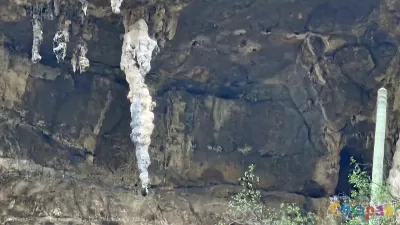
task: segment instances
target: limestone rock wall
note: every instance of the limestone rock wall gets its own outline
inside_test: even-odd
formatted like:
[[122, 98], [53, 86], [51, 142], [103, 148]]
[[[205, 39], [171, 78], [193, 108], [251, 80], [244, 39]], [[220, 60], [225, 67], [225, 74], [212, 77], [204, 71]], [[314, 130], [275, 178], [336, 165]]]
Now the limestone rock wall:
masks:
[[[43, 20], [43, 42], [40, 49], [42, 60], [34, 65], [30, 60], [32, 40], [30, 14], [32, 4], [43, 3], [43, 10], [55, 12], [53, 1], [32, 2], [16, 0], [0, 0], [0, 133], [0, 158], [6, 160], [29, 160], [32, 165], [49, 168], [62, 174], [53, 178], [30, 175], [28, 181], [3, 165], [1, 194], [2, 216], [24, 218], [51, 217], [54, 224], [63, 224], [53, 221], [55, 216], [76, 219], [75, 223], [89, 223], [78, 220], [91, 212], [78, 209], [110, 200], [109, 206], [104, 205], [92, 210], [97, 219], [92, 223], [101, 224], [101, 215], [113, 215], [127, 219], [129, 214], [146, 221], [134, 224], [164, 224], [174, 224], [212, 224], [216, 219], [204, 202], [224, 202], [227, 195], [206, 190], [234, 190], [238, 179], [249, 164], [254, 163], [267, 199], [290, 200], [289, 193], [297, 193], [312, 210], [334, 193], [339, 179], [339, 155], [342, 148], [348, 147], [371, 157], [376, 90], [384, 84], [388, 90], [391, 105], [388, 126], [388, 158], [397, 139], [398, 121], [398, 54], [397, 4], [392, 1], [365, 0], [307, 1], [244, 0], [192, 1], [124, 1], [119, 15], [113, 14], [108, 0], [89, 0], [87, 16], [83, 16], [80, 3], [76, 1], [60, 1], [58, 14]], [[119, 65], [124, 26], [143, 17], [148, 22], [151, 36], [155, 38], [161, 47], [146, 81], [157, 104], [155, 111], [155, 128], [150, 148], [152, 195], [146, 199], [136, 196], [135, 189], [138, 182], [134, 147], [129, 138], [129, 103], [126, 98], [128, 87]], [[72, 20], [66, 60], [58, 64], [52, 50], [52, 38], [64, 19]], [[83, 74], [74, 73], [70, 64], [74, 46], [83, 38], [87, 43], [90, 66]], [[39, 198], [42, 204], [35, 212], [30, 204], [17, 204], [31, 198]], [[12, 185], [21, 185], [21, 192], [13, 192]], [[59, 204], [66, 208], [53, 212]], [[104, 212], [108, 207], [119, 212]], [[169, 206], [168, 199], [174, 199]]]

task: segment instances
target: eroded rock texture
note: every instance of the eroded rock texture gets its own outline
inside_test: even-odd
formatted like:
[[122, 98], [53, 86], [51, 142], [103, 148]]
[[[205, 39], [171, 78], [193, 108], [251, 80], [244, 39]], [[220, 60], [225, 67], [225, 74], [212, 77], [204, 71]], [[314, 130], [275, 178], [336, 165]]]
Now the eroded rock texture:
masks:
[[[109, 0], [89, 0], [85, 17], [79, 1], [47, 1], [0, 0], [0, 94], [1, 98], [0, 129], [1, 183], [0, 194], [1, 218], [11, 224], [213, 224], [224, 210], [229, 192], [234, 191], [238, 179], [249, 164], [254, 163], [267, 202], [296, 201], [305, 204], [307, 210], [325, 211], [326, 197], [347, 188], [341, 180], [339, 160], [342, 148], [366, 162], [370, 161], [372, 151], [376, 90], [384, 84], [390, 94], [387, 148], [389, 153], [397, 139], [399, 104], [398, 73], [400, 60], [398, 49], [400, 31], [397, 25], [399, 5], [394, 1], [360, 0], [286, 0], [143, 1], [124, 0], [119, 14], [112, 14]], [[155, 128], [150, 149], [152, 164], [150, 168], [151, 194], [145, 198], [136, 192], [138, 177], [134, 148], [130, 140], [128, 86], [119, 67], [123, 34], [128, 26], [141, 18], [148, 22], [151, 36], [157, 40], [162, 49], [152, 63], [152, 69], [146, 81], [157, 104], [155, 111]], [[33, 4], [41, 4], [43, 11], [43, 41], [40, 48], [41, 62], [31, 63], [32, 35], [31, 13]], [[69, 41], [65, 60], [58, 64], [53, 52], [52, 38], [66, 20], [70, 20]], [[74, 73], [70, 61], [75, 47], [83, 39], [87, 45], [90, 67], [82, 74]]]

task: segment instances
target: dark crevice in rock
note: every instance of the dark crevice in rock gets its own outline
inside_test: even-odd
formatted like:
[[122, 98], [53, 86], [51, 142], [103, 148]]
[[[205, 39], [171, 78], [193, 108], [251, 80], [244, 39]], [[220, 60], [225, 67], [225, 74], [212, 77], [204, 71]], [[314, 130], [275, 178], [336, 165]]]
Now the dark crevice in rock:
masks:
[[229, 99], [235, 99], [239, 98], [240, 90], [235, 90], [237, 89], [227, 87], [223, 88], [211, 88], [206, 86], [205, 84], [193, 81], [187, 80], [172, 80], [163, 86], [156, 94], [158, 96], [162, 96], [166, 93], [172, 90], [183, 90], [189, 93], [196, 95], [203, 95], [207, 94], [212, 95], [216, 95], [217, 97]]
[[270, 86], [257, 83], [253, 82], [249, 82], [243, 85], [239, 86], [228, 86], [230, 87], [213, 86], [209, 85], [199, 82], [187, 80], [178, 80], [172, 79], [166, 82], [156, 93], [156, 97], [161, 97], [170, 91], [185, 91], [190, 94], [195, 95], [212, 95], [218, 97], [218, 98], [235, 100], [236, 99], [242, 99], [252, 103], [258, 103], [268, 101], [284, 101], [289, 99], [284, 97], [282, 99], [274, 98], [270, 97], [266, 99], [261, 93], [254, 99], [244, 96], [247, 94], [251, 94], [252, 91], [256, 89], [261, 89], [265, 90], [270, 87]]
[[91, 64], [96, 65], [96, 64], [100, 64], [104, 66], [106, 66], [113, 69], [120, 69], [120, 65], [110, 65], [103, 62], [97, 61], [91, 61]]
[[340, 163], [339, 178], [338, 183], [335, 190], [335, 194], [338, 195], [345, 195], [350, 196], [351, 192], [353, 188], [349, 182], [349, 176], [352, 172], [354, 169], [354, 165], [351, 165], [351, 163], [350, 159], [353, 157], [359, 164], [362, 170], [370, 172], [372, 170], [371, 169], [368, 165], [366, 160], [367, 160], [361, 151], [351, 147], [346, 146], [341, 150], [340, 155]]
[[347, 122], [343, 125], [344, 126], [337, 130], [337, 131], [342, 133], [342, 132], [346, 130], [346, 129], [349, 125], [349, 123]]
[[[312, 130], [311, 128], [312, 124], [309, 124], [304, 115], [296, 104], [291, 95], [289, 95], [290, 97], [289, 99], [291, 103], [292, 108], [294, 108], [299, 115], [301, 115], [304, 124], [307, 129], [307, 135], [309, 143], [310, 143], [315, 150], [317, 150], [318, 149], [313, 141], [311, 136]], [[290, 91], [288, 87], [286, 85], [285, 87], [288, 91], [290, 94]]]
[[323, 187], [316, 182], [311, 180], [307, 181], [306, 181], [303, 188], [303, 191], [299, 192], [295, 192], [296, 194], [313, 198], [319, 198], [326, 197], [327, 194]]

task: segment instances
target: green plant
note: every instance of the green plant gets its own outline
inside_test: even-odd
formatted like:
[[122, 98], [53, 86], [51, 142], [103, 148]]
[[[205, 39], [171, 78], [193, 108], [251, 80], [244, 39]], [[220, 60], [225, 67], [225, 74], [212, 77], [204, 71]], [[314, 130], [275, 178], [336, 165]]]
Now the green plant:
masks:
[[367, 196], [368, 197], [370, 196], [371, 190], [371, 179], [367, 171], [363, 171], [361, 168], [359, 163], [352, 157], [350, 160], [350, 164], [354, 166], [354, 168], [351, 173], [348, 177], [349, 178], [349, 182], [352, 186], [354, 188], [352, 188], [350, 196], [352, 200], [364, 200], [363, 198]]
[[[371, 178], [367, 172], [362, 170], [359, 163], [353, 158], [351, 158], [351, 164], [354, 168], [349, 176], [349, 183], [353, 186], [348, 204], [351, 202], [355, 202], [365, 207], [369, 205], [371, 194], [371, 185], [372, 183]], [[396, 202], [399, 200], [396, 197], [392, 196], [390, 190], [390, 186], [386, 183], [382, 184], [384, 185], [379, 185], [377, 191], [377, 203], [388, 203], [392, 205], [394, 211], [400, 207]], [[349, 225], [359, 225], [370, 224], [370, 221], [367, 220], [366, 217], [360, 217], [351, 217], [346, 220], [342, 222], [342, 224]], [[384, 216], [380, 217], [372, 217], [374, 224], [395, 225], [396, 223], [394, 216], [389, 217]]]
[[270, 209], [264, 206], [261, 197], [261, 192], [257, 187], [259, 183], [259, 177], [254, 174], [255, 167], [254, 165], [250, 165], [242, 178], [238, 179], [242, 187], [241, 191], [235, 195], [229, 203], [228, 213], [229, 217], [227, 221], [221, 222], [217, 225], [243, 224], [241, 225], [312, 225], [316, 224], [317, 218], [314, 213], [303, 213], [300, 208], [300, 207], [295, 204], [290, 204], [282, 203], [279, 210]]

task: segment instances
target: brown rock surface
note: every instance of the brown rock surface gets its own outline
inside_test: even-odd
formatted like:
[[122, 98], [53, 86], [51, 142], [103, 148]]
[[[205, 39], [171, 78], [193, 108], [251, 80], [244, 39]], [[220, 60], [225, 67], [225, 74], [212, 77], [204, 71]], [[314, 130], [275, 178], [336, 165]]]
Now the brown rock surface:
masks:
[[[354, 155], [361, 155], [366, 162], [370, 161], [374, 123], [375, 91], [384, 84], [391, 95], [388, 99], [393, 106], [389, 111], [388, 145], [391, 150], [396, 138], [398, 106], [399, 31], [396, 26], [399, 6], [392, 1], [364, 0], [306, 0], [229, 0], [201, 1], [124, 0], [119, 15], [112, 14], [109, 0], [90, 0], [86, 18], [82, 14], [79, 1], [60, 0], [60, 13], [51, 20], [43, 19], [43, 42], [40, 49], [42, 60], [37, 65], [31, 62], [32, 29], [30, 19], [31, 1], [15, 0], [0, 0], [0, 155], [1, 159], [0, 218], [15, 220], [10, 224], [53, 224], [90, 224], [213, 224], [225, 207], [227, 193], [237, 188], [237, 180], [249, 164], [254, 163], [267, 202], [294, 201], [302, 203], [307, 210], [319, 210], [340, 185], [339, 163], [341, 149], [351, 148]], [[151, 35], [157, 39], [162, 51], [154, 58], [147, 82], [158, 105], [155, 109], [155, 125], [150, 152], [152, 163], [150, 170], [152, 185], [151, 194], [143, 199], [136, 191], [138, 180], [134, 147], [129, 138], [129, 103], [126, 97], [129, 88], [119, 67], [124, 27], [143, 17], [149, 24]], [[66, 60], [58, 65], [52, 50], [52, 39], [62, 20], [72, 20]], [[85, 73], [75, 75], [69, 62], [74, 48], [81, 37], [87, 42], [90, 67]], [[42, 3], [43, 15], [55, 8], [44, 0], [34, 4]], [[26, 173], [22, 160], [29, 160], [34, 172]], [[94, 152], [93, 166], [87, 163], [87, 154]], [[112, 215], [114, 222], [101, 222]]]

